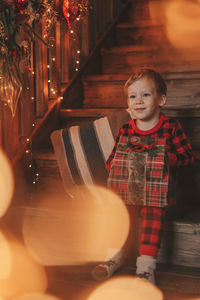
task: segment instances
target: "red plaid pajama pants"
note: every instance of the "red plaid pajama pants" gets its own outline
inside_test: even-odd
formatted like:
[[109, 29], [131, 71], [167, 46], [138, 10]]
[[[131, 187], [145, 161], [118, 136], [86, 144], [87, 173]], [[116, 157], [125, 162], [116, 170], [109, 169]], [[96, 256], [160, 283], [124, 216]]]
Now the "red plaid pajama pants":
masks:
[[157, 257], [158, 251], [160, 247], [162, 236], [164, 225], [164, 219], [165, 209], [163, 208], [153, 207], [149, 206], [145, 206], [141, 208], [142, 221], [140, 242], [139, 253], [141, 255], [148, 255], [153, 257]]

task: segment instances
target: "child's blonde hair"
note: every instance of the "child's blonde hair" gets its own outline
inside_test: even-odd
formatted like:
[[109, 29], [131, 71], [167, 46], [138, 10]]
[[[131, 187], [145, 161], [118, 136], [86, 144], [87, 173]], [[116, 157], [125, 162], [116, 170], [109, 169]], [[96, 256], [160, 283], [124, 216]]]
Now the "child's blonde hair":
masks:
[[158, 94], [162, 95], [166, 95], [167, 91], [167, 87], [165, 82], [161, 75], [157, 72], [151, 69], [145, 68], [147, 69], [140, 69], [140, 70], [133, 73], [126, 82], [124, 86], [124, 90], [127, 92], [128, 87], [135, 82], [140, 79], [145, 77], [152, 80], [154, 83]]

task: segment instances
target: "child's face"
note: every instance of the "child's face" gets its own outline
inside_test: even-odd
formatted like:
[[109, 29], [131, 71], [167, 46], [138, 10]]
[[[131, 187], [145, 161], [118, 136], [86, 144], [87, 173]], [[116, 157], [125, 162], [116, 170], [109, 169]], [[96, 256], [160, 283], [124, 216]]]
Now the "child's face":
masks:
[[127, 90], [128, 96], [128, 105], [131, 112], [136, 119], [141, 121], [148, 122], [152, 122], [157, 119], [159, 118], [160, 111], [160, 107], [163, 106], [166, 102], [166, 96], [164, 95], [159, 95], [157, 92], [156, 87], [154, 83], [151, 79], [145, 77], [136, 81], [129, 86]]

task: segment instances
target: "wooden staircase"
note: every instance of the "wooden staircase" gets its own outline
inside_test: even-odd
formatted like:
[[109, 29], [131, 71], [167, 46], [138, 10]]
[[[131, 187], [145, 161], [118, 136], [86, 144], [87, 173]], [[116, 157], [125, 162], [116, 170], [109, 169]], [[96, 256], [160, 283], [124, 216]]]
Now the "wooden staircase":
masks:
[[[161, 73], [167, 82], [168, 90], [168, 101], [163, 111], [169, 116], [176, 117], [180, 119], [194, 149], [198, 151], [200, 148], [200, 55], [200, 49], [175, 49], [167, 37], [165, 24], [160, 22], [152, 22], [148, 4], [151, 2], [161, 2], [163, 1], [140, 0], [132, 2], [132, 8], [128, 10], [126, 19], [116, 26], [115, 37], [116, 44], [109, 48], [101, 48], [101, 73], [93, 75], [83, 75], [82, 80], [83, 84], [84, 98], [82, 107], [76, 108], [68, 107], [66, 102], [62, 103], [60, 114], [62, 127], [66, 127], [77, 124], [81, 124], [103, 116], [112, 111], [124, 109], [128, 106], [123, 92], [123, 85], [128, 77], [135, 68], [145, 67], [152, 68]], [[176, 245], [182, 256], [180, 260], [177, 259], [177, 265], [191, 267], [196, 267], [200, 268], [200, 258], [199, 254], [200, 242], [198, 247], [200, 216], [198, 220], [197, 213], [195, 220], [180, 220], [174, 225], [179, 228], [176, 233], [180, 245]], [[60, 185], [61, 180], [56, 163], [56, 159], [52, 149], [35, 152], [35, 158], [38, 165], [38, 171], [42, 174], [38, 188], [50, 195], [57, 192], [52, 190], [51, 185], [57, 182], [55, 186], [59, 188], [59, 192], [64, 193]], [[166, 298], [171, 300], [176, 299], [186, 299], [183, 295], [179, 298], [179, 296]], [[193, 254], [191, 251], [192, 236], [195, 241]], [[164, 259], [163, 249], [160, 255], [160, 261], [167, 263]], [[182, 248], [185, 238], [187, 242], [186, 248]], [[174, 259], [172, 264], [176, 265], [176, 259]], [[198, 168], [197, 173], [200, 179], [200, 173]], [[184, 257], [186, 257], [187, 263], [184, 262]], [[192, 263], [190, 264], [190, 254]]]

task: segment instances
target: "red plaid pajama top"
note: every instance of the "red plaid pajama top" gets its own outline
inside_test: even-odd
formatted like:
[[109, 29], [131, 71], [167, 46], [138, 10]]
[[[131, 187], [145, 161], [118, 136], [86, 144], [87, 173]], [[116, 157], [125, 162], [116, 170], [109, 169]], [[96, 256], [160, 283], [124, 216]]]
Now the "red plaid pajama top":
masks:
[[[169, 166], [179, 166], [191, 164], [193, 162], [194, 158], [190, 144], [188, 142], [181, 126], [177, 120], [170, 118], [161, 115], [159, 121], [155, 127], [150, 130], [145, 131], [139, 130], [136, 126], [134, 119], [125, 124], [119, 129], [115, 142], [114, 147], [106, 163], [106, 167], [109, 172], [113, 163], [113, 166], [111, 172], [118, 172], [126, 176], [127, 170], [127, 158], [124, 158], [125, 162], [123, 166], [114, 166], [113, 161], [114, 157], [119, 154], [119, 150], [122, 142], [123, 146], [123, 140], [126, 141], [127, 139], [134, 140], [134, 138], [147, 139], [149, 138], [153, 140], [158, 141], [165, 140], [165, 145], [169, 160]], [[160, 182], [157, 182], [157, 188], [153, 188], [154, 182], [147, 182], [146, 187], [147, 201], [145, 205], [152, 206], [162, 207], [167, 205], [165, 195], [167, 192], [166, 182], [168, 185], [168, 179], [166, 173]], [[130, 194], [126, 190], [130, 183], [126, 183], [126, 178], [123, 184], [114, 184], [117, 182], [111, 178], [110, 184], [107, 185], [120, 195], [123, 200], [128, 204], [134, 204], [127, 201], [127, 194]], [[157, 160], [156, 155], [151, 161], [153, 168], [157, 165], [156, 160]], [[141, 193], [141, 188], [137, 183], [136, 186], [136, 193], [139, 186], [138, 194]], [[141, 160], [139, 156], [133, 159]], [[161, 191], [157, 194], [156, 189]], [[156, 171], [152, 170], [152, 175]], [[160, 160], [160, 156], [157, 156], [159, 160]], [[158, 185], [162, 184], [162, 188]], [[112, 177], [111, 173], [108, 175]], [[122, 155], [122, 161], [123, 159], [123, 153]], [[159, 174], [161, 171], [159, 169]]]

